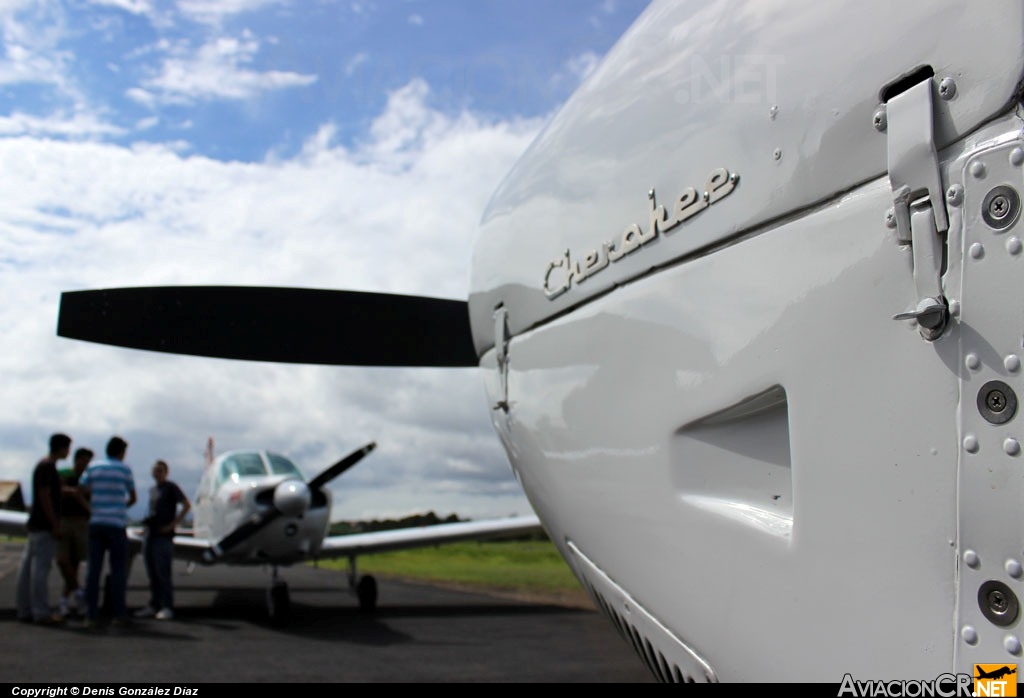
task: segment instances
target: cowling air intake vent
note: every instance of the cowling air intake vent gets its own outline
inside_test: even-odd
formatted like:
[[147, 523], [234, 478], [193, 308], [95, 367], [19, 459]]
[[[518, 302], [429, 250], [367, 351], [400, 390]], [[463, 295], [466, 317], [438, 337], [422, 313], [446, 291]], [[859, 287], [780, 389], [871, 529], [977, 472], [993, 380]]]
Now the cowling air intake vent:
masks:
[[573, 556], [575, 565], [587, 590], [596, 601], [600, 609], [611, 621], [618, 632], [633, 648], [655, 678], [662, 683], [718, 683], [717, 677], [710, 665], [644, 609], [581, 552], [570, 540], [566, 542]]

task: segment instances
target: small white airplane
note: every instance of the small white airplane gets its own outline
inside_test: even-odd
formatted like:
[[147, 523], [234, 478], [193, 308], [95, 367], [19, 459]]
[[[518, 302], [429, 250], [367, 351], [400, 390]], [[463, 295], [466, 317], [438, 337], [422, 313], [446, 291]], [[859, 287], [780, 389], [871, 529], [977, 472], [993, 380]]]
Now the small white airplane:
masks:
[[[1024, 228], [1020, 213], [1024, 174], [1024, 4], [1019, 1], [897, 3], [884, 1], [740, 0], [709, 3], [655, 0], [533, 143], [496, 191], [480, 225], [468, 302], [295, 289], [159, 288], [66, 293], [61, 304], [59, 335], [151, 350], [256, 360], [335, 364], [478, 366], [490, 397], [491, 417], [516, 473], [548, 533], [605, 613], [657, 676], [666, 681], [752, 681], [931, 680], [949, 672], [971, 677], [974, 663], [1017, 663], [1023, 655], [1024, 472], [1018, 399], [1024, 389]], [[298, 327], [288, 321], [299, 315], [322, 319]], [[345, 341], [348, 327], [359, 327], [360, 342]]]
[[[373, 441], [352, 452], [308, 481], [294, 462], [280, 454], [264, 450], [230, 450], [213, 459], [211, 450], [193, 502], [191, 531], [180, 531], [174, 538], [174, 557], [192, 564], [222, 564], [271, 567], [272, 581], [267, 593], [267, 611], [272, 622], [287, 622], [291, 599], [286, 581], [279, 575], [279, 568], [302, 562], [345, 557], [349, 562], [348, 584], [363, 611], [373, 611], [379, 594], [374, 576], [357, 574], [357, 559], [360, 555], [461, 541], [508, 537], [544, 531], [535, 515], [442, 524], [385, 531], [329, 536], [332, 495], [327, 485], [375, 449]], [[0, 510], [0, 533], [14, 534], [23, 533], [28, 514]], [[145, 532], [143, 528], [129, 527], [128, 536], [132, 557], [141, 552]]]
[[[377, 448], [372, 441], [332, 465], [307, 482], [298, 466], [284, 455], [264, 450], [231, 450], [207, 461], [193, 504], [192, 534], [174, 538], [175, 557], [194, 563], [272, 566], [272, 584], [267, 593], [268, 614], [274, 620], [286, 620], [290, 602], [287, 584], [279, 575], [279, 567], [312, 560], [347, 558], [349, 562], [348, 586], [357, 596], [361, 610], [370, 611], [376, 607], [378, 592], [374, 576], [357, 574], [357, 559], [359, 555], [467, 540], [495, 538], [543, 532], [536, 515], [452, 523], [387, 531], [328, 536], [333, 497], [327, 485]], [[139, 530], [130, 530], [129, 539], [140, 546], [143, 539]]]

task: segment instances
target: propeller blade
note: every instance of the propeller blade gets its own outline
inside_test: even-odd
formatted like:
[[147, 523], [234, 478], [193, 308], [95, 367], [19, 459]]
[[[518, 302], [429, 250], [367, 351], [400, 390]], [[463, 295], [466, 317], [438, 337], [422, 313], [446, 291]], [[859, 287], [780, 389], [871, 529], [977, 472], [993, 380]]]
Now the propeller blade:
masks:
[[310, 490], [317, 490], [353, 466], [364, 457], [377, 447], [375, 442], [371, 442], [350, 454], [323, 471], [307, 484]]
[[205, 561], [211, 562], [225, 554], [232, 548], [259, 531], [281, 515], [280, 511], [275, 508], [271, 508], [258, 517], [245, 522], [206, 551], [203, 556]]
[[188, 286], [127, 288], [66, 292], [62, 294], [57, 332], [58, 336], [143, 350], [243, 360], [309, 364], [367, 366], [467, 367], [479, 365], [471, 337], [467, 302], [447, 299], [363, 292], [271, 287]]

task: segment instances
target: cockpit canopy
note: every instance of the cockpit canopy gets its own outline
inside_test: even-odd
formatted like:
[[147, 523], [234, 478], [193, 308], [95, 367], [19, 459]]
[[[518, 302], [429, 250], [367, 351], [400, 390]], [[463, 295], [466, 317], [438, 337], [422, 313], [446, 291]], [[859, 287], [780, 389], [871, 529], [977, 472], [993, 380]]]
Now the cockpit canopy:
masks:
[[287, 476], [296, 478], [304, 481], [305, 477], [296, 465], [292, 461], [285, 457], [275, 453], [263, 451], [234, 451], [221, 457], [217, 475], [217, 486], [226, 481], [238, 482], [245, 478], [273, 476]]

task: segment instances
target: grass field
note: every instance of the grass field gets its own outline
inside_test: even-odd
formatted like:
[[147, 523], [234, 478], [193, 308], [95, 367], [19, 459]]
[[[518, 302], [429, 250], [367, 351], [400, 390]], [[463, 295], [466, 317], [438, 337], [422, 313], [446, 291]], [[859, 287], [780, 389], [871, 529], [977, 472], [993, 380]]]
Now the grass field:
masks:
[[[552, 543], [548, 541], [480, 541], [459, 543], [363, 556], [358, 561], [359, 573], [447, 584], [499, 592], [586, 604], [586, 594]], [[321, 567], [346, 569], [346, 560], [319, 561]]]

